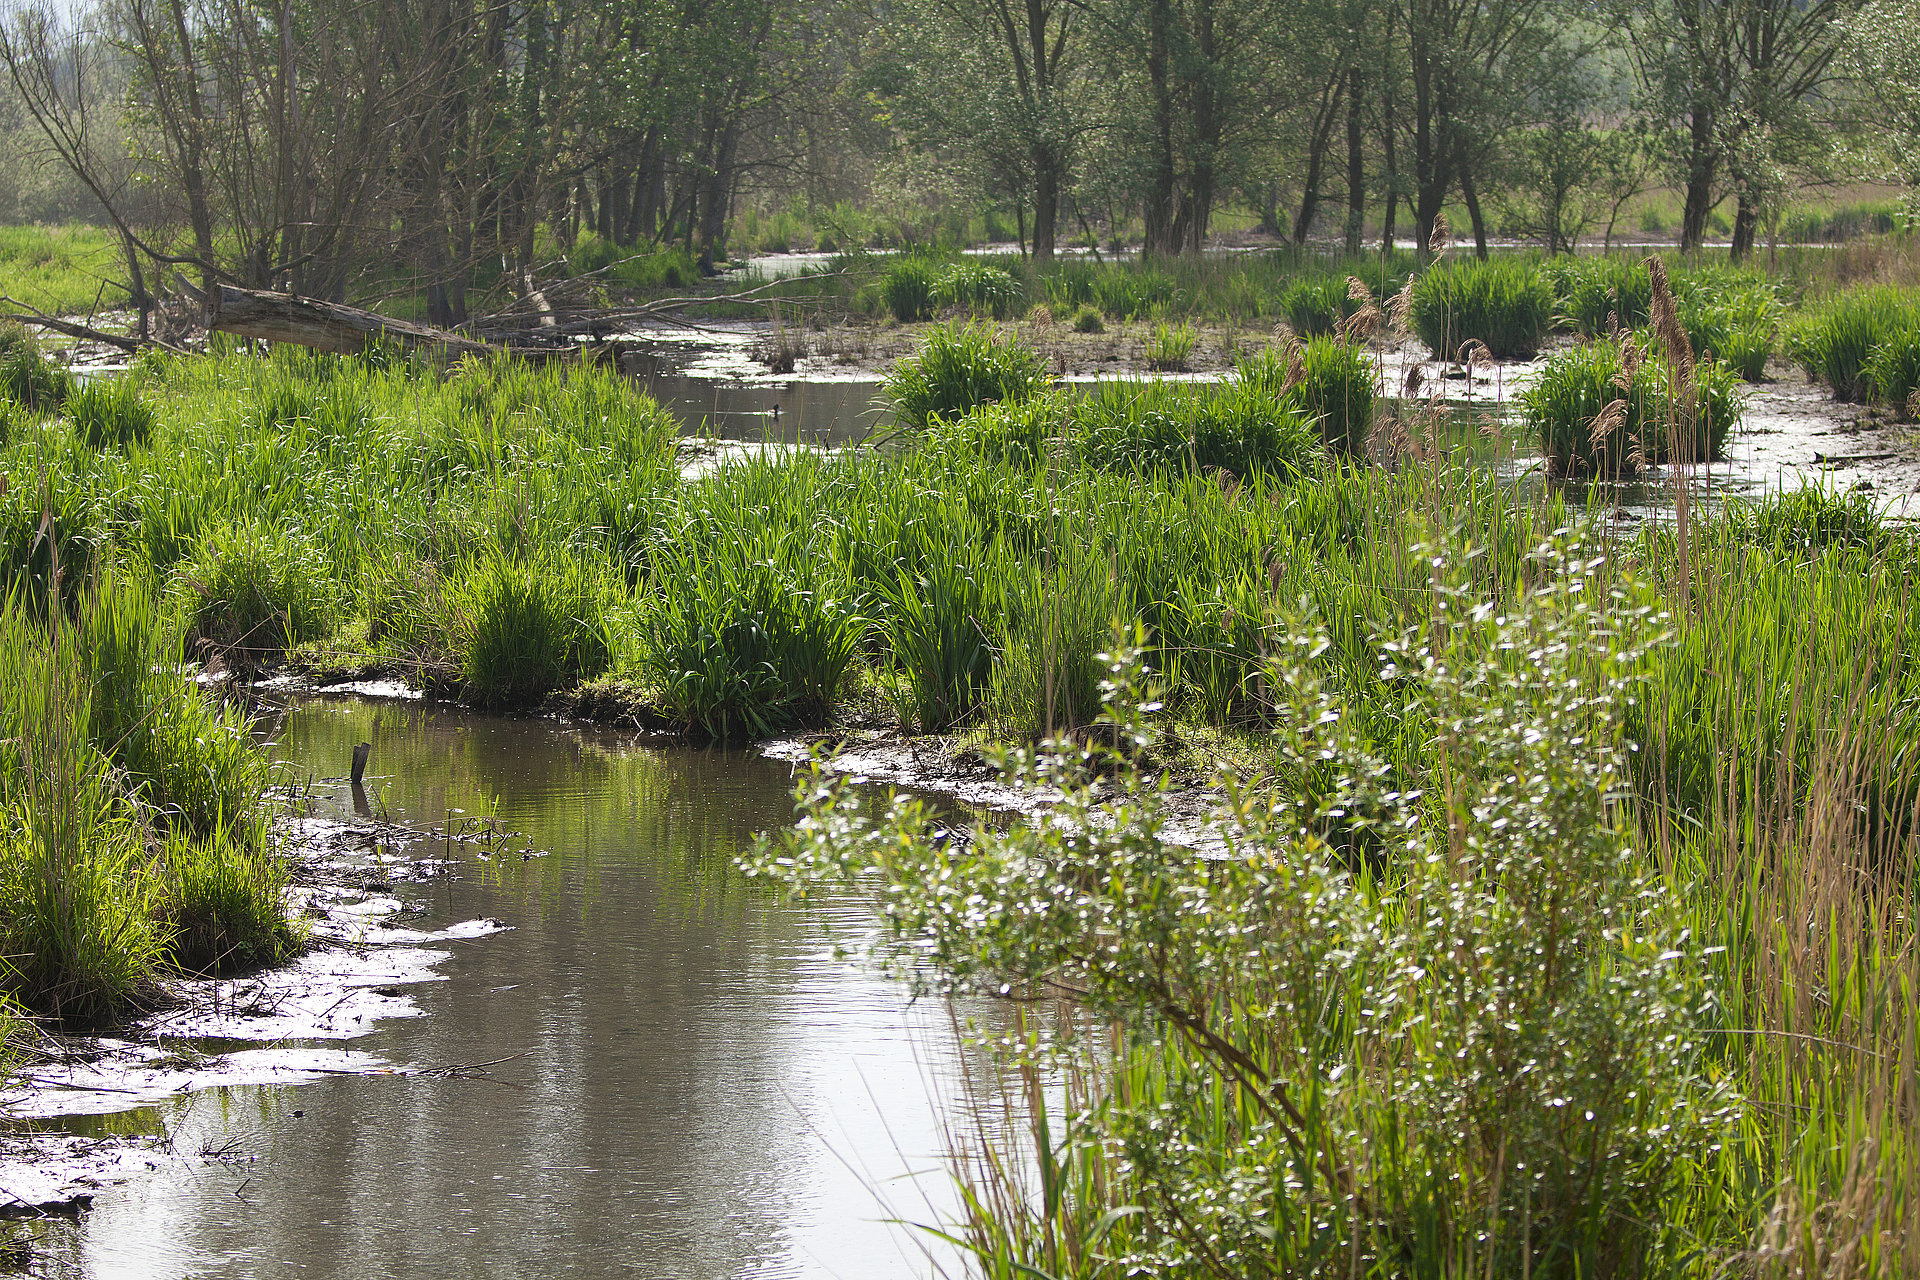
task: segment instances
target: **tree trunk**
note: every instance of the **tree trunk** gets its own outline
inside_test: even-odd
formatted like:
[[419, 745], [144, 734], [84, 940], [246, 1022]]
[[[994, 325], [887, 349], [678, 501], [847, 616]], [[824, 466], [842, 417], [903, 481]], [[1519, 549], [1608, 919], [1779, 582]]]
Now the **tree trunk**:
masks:
[[1347, 88], [1347, 118], [1346, 122], [1348, 161], [1347, 171], [1348, 213], [1345, 231], [1345, 253], [1350, 256], [1358, 256], [1362, 250], [1366, 198], [1365, 161], [1363, 146], [1363, 71], [1358, 65], [1349, 68]]
[[1474, 182], [1471, 166], [1462, 159], [1458, 164], [1461, 192], [1468, 211], [1475, 244], [1476, 257], [1484, 261], [1489, 255], [1488, 239], [1486, 225]]
[[1152, 170], [1143, 202], [1144, 239], [1143, 254], [1176, 254], [1179, 246], [1175, 238], [1175, 163], [1173, 133], [1174, 104], [1171, 83], [1171, 55], [1167, 26], [1170, 20], [1167, 0], [1150, 0], [1148, 73], [1154, 107], [1154, 148]]
[[1052, 262], [1055, 255], [1055, 241], [1060, 197], [1058, 172], [1050, 165], [1037, 165], [1032, 236], [1032, 256], [1037, 264], [1044, 265]]
[[1731, 261], [1736, 264], [1744, 262], [1753, 249], [1760, 218], [1759, 202], [1743, 187], [1739, 194], [1731, 247]]
[[1680, 247], [1683, 253], [1691, 254], [1702, 246], [1708, 218], [1713, 204], [1712, 191], [1717, 168], [1713, 136], [1713, 114], [1710, 106], [1696, 103], [1692, 121], [1685, 200], [1683, 212]]
[[1317, 212], [1324, 161], [1334, 123], [1338, 116], [1343, 92], [1344, 76], [1336, 76], [1323, 90], [1322, 99], [1309, 136], [1309, 151], [1299, 214], [1293, 229], [1293, 241], [1296, 246], [1304, 246]]

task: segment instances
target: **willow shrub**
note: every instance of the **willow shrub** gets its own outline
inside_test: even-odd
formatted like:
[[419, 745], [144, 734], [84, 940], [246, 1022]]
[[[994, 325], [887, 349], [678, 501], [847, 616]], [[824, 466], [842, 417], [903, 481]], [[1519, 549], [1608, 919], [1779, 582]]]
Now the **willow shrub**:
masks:
[[[1663, 1231], [1667, 1204], [1726, 1125], [1733, 1096], [1708, 1078], [1692, 1029], [1705, 1004], [1616, 803], [1625, 775], [1612, 745], [1651, 615], [1606, 588], [1574, 547], [1543, 564], [1540, 589], [1493, 615], [1443, 594], [1421, 644], [1389, 644], [1378, 658], [1424, 707], [1443, 793], [1383, 787], [1388, 771], [1352, 727], [1343, 693], [1314, 664], [1330, 641], [1310, 616], [1274, 617], [1278, 792], [1269, 800], [1229, 773], [1209, 829], [1223, 856], [1199, 858], [1175, 833], [1160, 774], [1142, 763], [1156, 746], [1138, 655], [1116, 645], [1107, 667], [1111, 717], [1088, 748], [1060, 738], [998, 756], [1010, 781], [1063, 792], [1044, 822], [975, 826], [967, 840], [935, 839], [932, 807], [904, 797], [879, 814], [853, 786], [812, 773], [797, 790], [803, 822], [760, 843], [747, 868], [794, 890], [875, 891], [887, 954], [924, 990], [1030, 999], [1068, 990], [1101, 1036], [997, 1042], [1022, 1064], [1062, 1051], [1079, 1104], [1058, 1140], [1042, 1140], [1047, 1195], [1010, 1194], [1004, 1181], [1029, 1158], [1004, 1148], [962, 1168], [969, 1216], [955, 1228], [988, 1274], [1150, 1274], [1189, 1278], [1312, 1273], [1630, 1277], [1691, 1242]], [[1391, 880], [1363, 873], [1330, 855], [1323, 832], [1367, 811], [1390, 854]]]
[[1528, 358], [1535, 354], [1552, 325], [1555, 300], [1552, 287], [1535, 262], [1516, 258], [1496, 258], [1435, 264], [1417, 278], [1413, 287], [1410, 322], [1436, 359], [1458, 360], [1466, 343], [1478, 341], [1497, 359]]

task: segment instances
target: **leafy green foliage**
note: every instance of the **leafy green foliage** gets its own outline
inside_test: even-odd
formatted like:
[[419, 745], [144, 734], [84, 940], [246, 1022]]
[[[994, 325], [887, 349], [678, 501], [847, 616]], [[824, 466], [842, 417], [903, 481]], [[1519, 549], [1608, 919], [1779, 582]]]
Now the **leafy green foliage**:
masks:
[[[1727, 1095], [1706, 1070], [1694, 1025], [1703, 1004], [1619, 812], [1607, 803], [1623, 780], [1611, 733], [1643, 649], [1620, 634], [1650, 615], [1596, 588], [1577, 553], [1557, 552], [1544, 589], [1496, 620], [1445, 604], [1422, 646], [1389, 645], [1379, 659], [1423, 707], [1451, 784], [1443, 800], [1382, 788], [1388, 774], [1313, 659], [1333, 642], [1308, 616], [1282, 621], [1268, 687], [1280, 692], [1279, 782], [1298, 781], [1261, 800], [1227, 771], [1215, 825], [1229, 856], [1199, 859], [1173, 836], [1162, 782], [1141, 760], [1156, 747], [1138, 655], [1118, 646], [1107, 663], [1112, 715], [1089, 748], [1059, 738], [999, 755], [1009, 781], [1065, 793], [1044, 821], [935, 840], [931, 808], [904, 798], [878, 816], [849, 788], [815, 773], [796, 791], [805, 821], [761, 843], [748, 868], [796, 890], [878, 884], [884, 951], [927, 990], [1017, 996], [1065, 986], [1098, 1025], [1120, 1028], [1119, 1047], [1066, 1040], [1059, 1050], [1094, 1097], [1063, 1142], [1044, 1141], [1054, 1195], [1039, 1203], [976, 1184], [970, 1241], [1006, 1273], [1055, 1263], [1069, 1237], [1164, 1276], [1288, 1274], [1336, 1257], [1344, 1268], [1443, 1273], [1446, 1258], [1499, 1274], [1630, 1275], [1659, 1239], [1653, 1229], [1689, 1158], [1726, 1128]], [[1340, 865], [1320, 834], [1358, 810], [1369, 813], [1399, 872], [1391, 887]], [[1028, 1063], [1045, 1050], [1014, 1038], [1001, 1046]]]

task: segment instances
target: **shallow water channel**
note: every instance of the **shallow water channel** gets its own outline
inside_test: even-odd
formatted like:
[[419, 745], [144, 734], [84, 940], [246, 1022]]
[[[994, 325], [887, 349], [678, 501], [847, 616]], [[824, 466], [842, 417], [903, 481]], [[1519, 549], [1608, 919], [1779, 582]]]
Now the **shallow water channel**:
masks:
[[212, 1088], [118, 1114], [64, 1120], [75, 1131], [165, 1134], [177, 1159], [102, 1193], [77, 1223], [36, 1223], [35, 1274], [98, 1277], [234, 1275], [413, 1276], [898, 1277], [932, 1272], [928, 1238], [884, 1219], [927, 1221], [949, 1204], [941, 1121], [964, 1099], [967, 1061], [942, 1002], [910, 1003], [905, 986], [834, 952], [862, 935], [871, 918], [859, 900], [790, 907], [743, 881], [730, 862], [755, 833], [790, 820], [790, 767], [746, 753], [652, 748], [614, 734], [539, 721], [489, 718], [425, 703], [346, 700], [298, 703], [269, 727], [291, 777], [312, 779], [316, 814], [350, 812], [344, 773], [354, 742], [373, 743], [368, 802], [392, 821], [425, 827], [489, 817], [503, 834], [480, 846], [430, 839], [368, 852], [359, 880], [407, 908], [383, 923], [427, 931], [490, 916], [508, 931], [440, 943], [431, 981], [405, 988], [418, 1016], [386, 1018], [346, 1046], [402, 1069], [493, 1063], [484, 1078], [343, 1074], [309, 1084]]

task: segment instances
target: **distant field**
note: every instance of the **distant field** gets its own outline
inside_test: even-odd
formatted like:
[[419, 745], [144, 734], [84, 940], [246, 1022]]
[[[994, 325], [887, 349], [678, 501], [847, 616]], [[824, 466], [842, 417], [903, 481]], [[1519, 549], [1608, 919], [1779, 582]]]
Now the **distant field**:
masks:
[[48, 314], [84, 314], [93, 310], [120, 307], [127, 301], [119, 255], [107, 229], [73, 223], [62, 227], [41, 225], [0, 227], [0, 293]]

